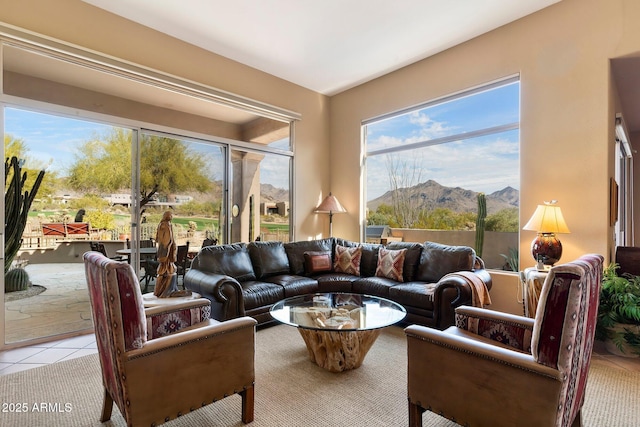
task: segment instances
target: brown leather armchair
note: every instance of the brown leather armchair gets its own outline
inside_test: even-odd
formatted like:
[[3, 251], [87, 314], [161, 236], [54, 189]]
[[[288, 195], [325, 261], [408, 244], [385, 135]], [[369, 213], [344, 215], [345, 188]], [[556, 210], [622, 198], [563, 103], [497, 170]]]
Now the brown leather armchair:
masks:
[[158, 323], [153, 316], [162, 316], [163, 307], [155, 307], [145, 310], [138, 280], [130, 264], [109, 259], [97, 252], [86, 252], [84, 256], [85, 270], [92, 308], [92, 312], [104, 386], [104, 399], [101, 422], [109, 421], [114, 400], [129, 426], [158, 425], [217, 400], [238, 393], [242, 399], [242, 422], [247, 423], [253, 422], [255, 367], [255, 320], [245, 317], [222, 322], [209, 319], [210, 306], [207, 300], [196, 299], [190, 308], [180, 304], [169, 305], [167, 319], [178, 332], [158, 334]]
[[456, 310], [456, 325], [442, 331], [416, 325], [405, 328], [408, 344], [408, 382], [409, 426], [422, 426], [422, 414], [426, 409], [466, 426], [581, 426], [580, 411], [583, 403], [594, 337], [603, 259], [600, 255], [585, 255], [575, 261], [552, 268], [542, 288], [540, 302], [535, 319], [526, 318], [479, 308], [462, 306]]

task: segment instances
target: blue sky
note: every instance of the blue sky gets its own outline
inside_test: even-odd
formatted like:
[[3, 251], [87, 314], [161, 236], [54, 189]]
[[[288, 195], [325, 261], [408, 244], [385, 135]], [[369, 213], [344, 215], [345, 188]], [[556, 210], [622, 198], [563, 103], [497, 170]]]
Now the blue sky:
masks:
[[[373, 200], [391, 189], [390, 176], [392, 170], [401, 170], [400, 187], [411, 186], [431, 179], [445, 186], [462, 188], [488, 194], [510, 186], [519, 190], [519, 131], [510, 131], [469, 139], [460, 139], [442, 144], [390, 154], [367, 156], [367, 200]], [[447, 137], [519, 121], [519, 84], [515, 83], [474, 95], [435, 105], [367, 125], [366, 148], [368, 152]]]
[[30, 159], [38, 162], [41, 167], [47, 165], [52, 170], [58, 171], [64, 174], [69, 166], [73, 163], [77, 149], [83, 142], [88, 140], [97, 133], [102, 133], [112, 127], [103, 124], [67, 118], [62, 116], [53, 116], [30, 111], [12, 108], [5, 108], [5, 133], [17, 139], [22, 139], [28, 148], [28, 155]]
[[[391, 189], [390, 178], [390, 165], [403, 167], [405, 176], [403, 181], [408, 187], [432, 179], [445, 186], [458, 187], [489, 194], [509, 186], [519, 189], [519, 132], [515, 130], [473, 139], [465, 139], [420, 149], [385, 155], [367, 157], [367, 199], [371, 200]], [[439, 104], [389, 119], [367, 125], [367, 152], [420, 142], [519, 121], [519, 83], [513, 83], [489, 91]], [[76, 151], [82, 143], [109, 130], [111, 126], [99, 123], [11, 108], [5, 108], [5, 132], [24, 141], [29, 149], [28, 155], [42, 166], [46, 166], [65, 175], [68, 168], [73, 162]], [[289, 189], [288, 158], [274, 155], [267, 155], [261, 162], [261, 182], [271, 184], [278, 188]]]
[[[40, 113], [26, 110], [11, 108], [5, 108], [5, 132], [15, 138], [23, 140], [28, 149], [28, 159], [35, 161], [39, 167], [47, 166], [49, 170], [59, 171], [62, 176], [66, 175], [68, 169], [74, 161], [77, 150], [82, 144], [97, 135], [102, 135], [113, 127], [99, 123]], [[265, 157], [261, 164], [261, 182], [271, 184], [278, 188], [289, 189], [289, 174], [282, 172], [288, 170], [288, 158], [273, 155]], [[200, 151], [205, 155], [220, 158], [220, 150], [212, 150], [210, 145], [200, 144], [192, 144], [191, 148]], [[288, 141], [278, 141], [272, 145], [283, 149], [287, 149]], [[222, 172], [213, 174], [213, 179], [222, 179]], [[222, 166], [215, 160], [210, 163], [217, 165], [221, 171]]]

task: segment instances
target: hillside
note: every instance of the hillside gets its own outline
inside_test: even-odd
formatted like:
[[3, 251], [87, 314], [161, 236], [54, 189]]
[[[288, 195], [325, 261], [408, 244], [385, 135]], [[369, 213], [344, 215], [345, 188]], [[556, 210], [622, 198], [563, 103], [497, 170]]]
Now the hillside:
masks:
[[270, 184], [260, 184], [260, 194], [262, 202], [289, 202], [289, 191], [281, 188], [277, 188]]
[[[453, 188], [443, 186], [432, 180], [425, 182], [412, 187], [398, 190], [404, 194], [408, 194], [410, 198], [418, 209], [425, 209], [432, 210], [436, 208], [446, 208], [456, 212], [477, 212], [477, 192], [457, 187]], [[486, 195], [488, 214], [493, 214], [503, 209], [519, 207], [519, 191], [511, 187], [507, 187], [499, 191]], [[381, 196], [368, 202], [367, 207], [370, 211], [374, 211], [382, 204], [393, 205], [392, 191], [389, 191]]]

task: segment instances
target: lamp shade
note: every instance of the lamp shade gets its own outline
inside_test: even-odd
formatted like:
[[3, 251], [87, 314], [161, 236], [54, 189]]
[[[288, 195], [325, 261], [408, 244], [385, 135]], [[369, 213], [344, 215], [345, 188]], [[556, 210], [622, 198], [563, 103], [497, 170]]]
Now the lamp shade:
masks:
[[532, 217], [522, 229], [537, 231], [537, 237], [532, 241], [531, 250], [533, 258], [539, 263], [549, 266], [559, 261], [562, 254], [562, 246], [560, 241], [556, 236], [557, 233], [570, 233], [559, 206], [556, 206], [557, 201], [553, 200], [550, 202], [546, 202], [542, 205], [538, 205]]
[[329, 222], [330, 236], [332, 236], [332, 220], [333, 214], [338, 213], [345, 213], [346, 211], [335, 196], [334, 197], [331, 192], [329, 194], [322, 202], [314, 211], [316, 213], [329, 213]]
[[571, 233], [563, 217], [560, 207], [555, 205], [556, 201], [555, 200], [542, 205], [538, 205], [533, 215], [522, 229], [536, 231], [542, 233]]
[[328, 196], [324, 199], [320, 205], [318, 205], [314, 211], [316, 213], [345, 213], [346, 211], [335, 196], [330, 192]]

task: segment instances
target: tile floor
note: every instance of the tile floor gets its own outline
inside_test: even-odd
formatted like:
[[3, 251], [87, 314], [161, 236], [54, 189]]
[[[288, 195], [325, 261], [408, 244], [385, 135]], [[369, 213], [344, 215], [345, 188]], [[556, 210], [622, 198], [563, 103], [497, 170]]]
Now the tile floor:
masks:
[[63, 339], [0, 352], [0, 375], [3, 375], [74, 358], [97, 353], [97, 348], [94, 334], [86, 334], [71, 338]]

